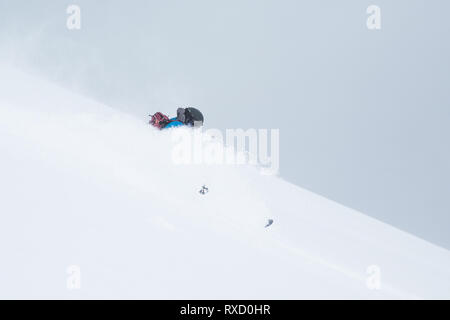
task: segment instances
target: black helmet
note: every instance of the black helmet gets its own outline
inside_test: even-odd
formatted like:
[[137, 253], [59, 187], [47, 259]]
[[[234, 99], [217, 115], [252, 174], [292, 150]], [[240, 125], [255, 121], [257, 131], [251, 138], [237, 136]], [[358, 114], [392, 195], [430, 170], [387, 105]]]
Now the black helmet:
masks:
[[203, 125], [204, 121], [204, 119], [203, 115], [198, 109], [190, 107], [186, 108], [178, 108], [177, 111], [177, 120], [187, 125], [195, 127], [199, 127]]

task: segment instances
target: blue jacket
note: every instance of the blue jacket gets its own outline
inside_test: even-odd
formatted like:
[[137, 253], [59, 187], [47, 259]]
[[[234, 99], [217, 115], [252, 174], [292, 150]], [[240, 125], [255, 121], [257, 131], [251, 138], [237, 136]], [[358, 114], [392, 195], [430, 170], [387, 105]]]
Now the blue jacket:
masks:
[[178, 121], [176, 117], [169, 119], [173, 122], [171, 122], [164, 127], [164, 129], [172, 128], [174, 127], [183, 126], [184, 124], [182, 122]]

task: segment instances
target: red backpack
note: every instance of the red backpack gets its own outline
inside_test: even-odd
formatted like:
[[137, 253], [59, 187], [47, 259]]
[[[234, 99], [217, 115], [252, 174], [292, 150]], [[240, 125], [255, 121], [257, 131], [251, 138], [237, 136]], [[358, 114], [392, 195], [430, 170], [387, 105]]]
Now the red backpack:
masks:
[[165, 115], [160, 112], [158, 112], [153, 115], [149, 123], [159, 129], [163, 129], [167, 124], [171, 122], [171, 120]]

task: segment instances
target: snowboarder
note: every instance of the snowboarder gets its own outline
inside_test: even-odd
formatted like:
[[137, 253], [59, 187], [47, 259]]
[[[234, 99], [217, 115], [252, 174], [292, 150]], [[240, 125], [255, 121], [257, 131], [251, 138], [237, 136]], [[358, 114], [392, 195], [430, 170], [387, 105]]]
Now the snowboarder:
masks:
[[200, 127], [203, 125], [204, 119], [203, 114], [199, 110], [191, 107], [187, 108], [177, 108], [177, 117], [170, 118], [159, 111], [153, 115], [149, 115], [152, 117], [149, 123], [155, 127], [159, 129], [164, 129], [176, 127], [181, 126]]

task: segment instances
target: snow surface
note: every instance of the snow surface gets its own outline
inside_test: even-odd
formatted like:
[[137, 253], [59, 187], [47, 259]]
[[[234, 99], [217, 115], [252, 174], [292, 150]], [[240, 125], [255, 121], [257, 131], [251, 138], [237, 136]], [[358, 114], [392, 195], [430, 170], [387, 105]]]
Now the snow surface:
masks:
[[[75, 94], [37, 77], [3, 65], [0, 70], [0, 298], [63, 298], [246, 299], [355, 298], [359, 299], [450, 298], [450, 252], [273, 176], [260, 175], [258, 168], [248, 166], [174, 165], [171, 160], [172, 142], [170, 132], [160, 132], [148, 126], [146, 122]], [[68, 268], [74, 265], [81, 269], [80, 289], [67, 289]], [[380, 267], [381, 289], [369, 289], [367, 268], [373, 265]], [[205, 183], [210, 192], [203, 196], [198, 192]], [[274, 219], [274, 224], [265, 229], [268, 219]]]

